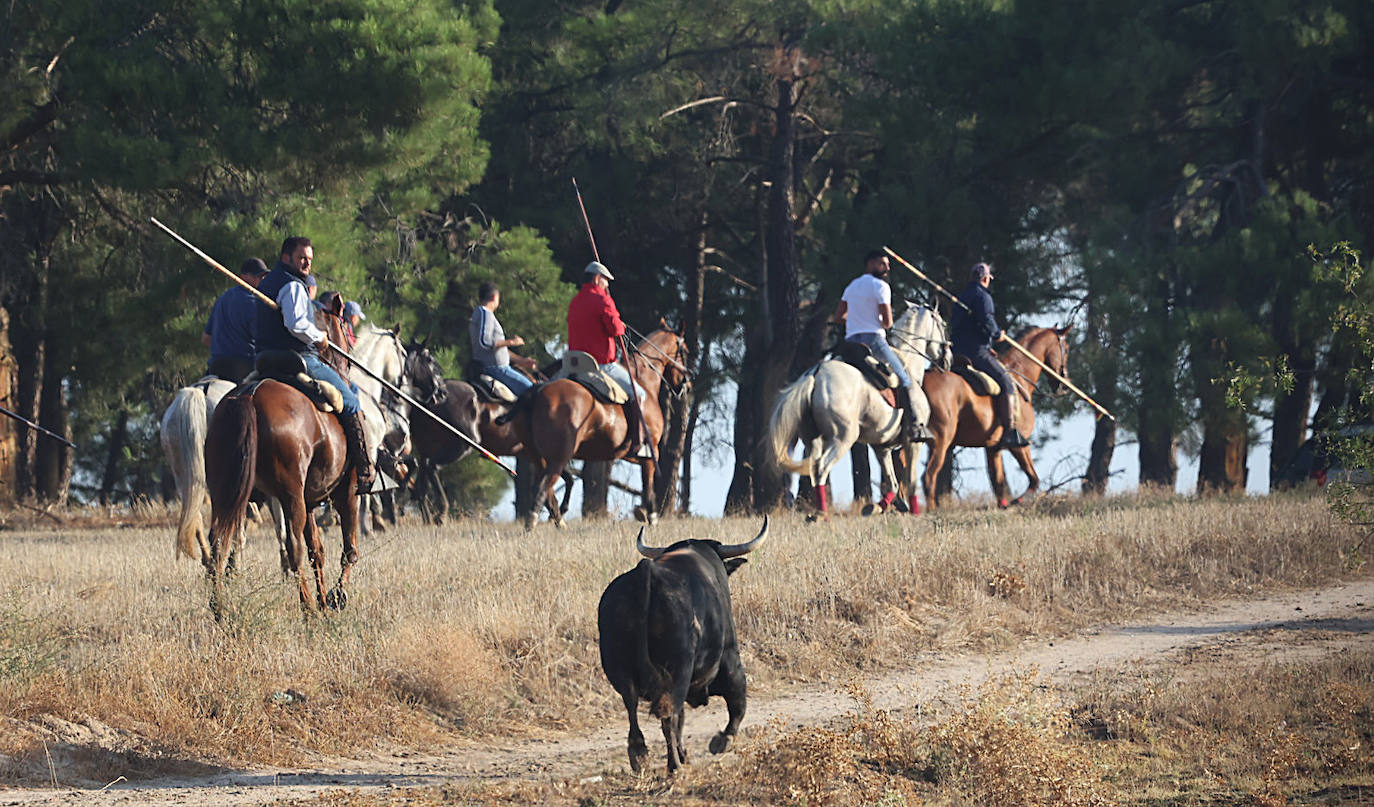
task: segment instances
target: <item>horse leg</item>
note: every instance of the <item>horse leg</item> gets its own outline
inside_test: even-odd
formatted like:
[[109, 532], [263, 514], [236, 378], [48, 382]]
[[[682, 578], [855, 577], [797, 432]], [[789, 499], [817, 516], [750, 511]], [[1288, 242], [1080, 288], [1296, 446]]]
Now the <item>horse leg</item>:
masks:
[[1019, 504], [1029, 496], [1034, 496], [1038, 491], [1040, 480], [1033, 464], [1029, 445], [1010, 449], [1011, 453], [1028, 479], [1028, 488], [1011, 504]]
[[908, 497], [908, 514], [915, 516], [921, 513], [919, 497], [914, 484], [916, 475], [915, 470], [921, 448], [921, 443], [908, 443], [909, 451], [902, 468], [903, 479], [900, 484], [905, 487]]
[[282, 505], [279, 500], [274, 497], [269, 499], [269, 508], [278, 545], [281, 569], [284, 576], [289, 576], [292, 572], [292, 566], [290, 560], [288, 546], [289, 536], [285, 513]]
[[1005, 508], [1009, 506], [1009, 491], [1006, 476], [1001, 457], [1001, 449], [995, 446], [985, 449], [987, 464], [987, 472], [992, 490], [1000, 508]]
[[359, 559], [358, 539], [359, 501], [362, 497], [354, 494], [351, 486], [342, 484], [336, 487], [332, 495], [336, 509], [339, 514], [343, 540], [343, 548], [340, 561], [340, 574], [335, 587], [328, 592], [325, 603], [330, 609], [341, 610], [347, 606], [346, 586], [353, 566]]
[[304, 535], [304, 543], [308, 553], [312, 570], [315, 578], [316, 606], [322, 610], [326, 607], [324, 575], [324, 551], [319, 527], [312, 513], [308, 513], [305, 524]]
[[946, 459], [953, 438], [952, 429], [949, 437], [943, 437], [943, 429], [932, 429], [936, 435], [936, 440], [929, 448], [929, 454], [926, 468], [922, 476], [922, 488], [926, 498], [928, 511], [934, 512], [939, 504], [937, 493], [937, 484], [938, 476]]
[[313, 523], [304, 501], [302, 492], [281, 501], [284, 517], [287, 525], [286, 546], [286, 559], [289, 566], [288, 573], [296, 576], [302, 609], [309, 610], [311, 601], [308, 581], [305, 575], [304, 564], [306, 553], [306, 541], [307, 525]]
[[874, 450], [878, 454], [880, 469], [880, 489], [883, 495], [879, 502], [866, 505], [863, 510], [863, 515], [881, 514], [886, 512], [898, 495], [892, 450], [878, 448]]
[[829, 519], [826, 489], [830, 472], [844, 456], [848, 455], [858, 437], [857, 428], [842, 428], [836, 428], [836, 432], [825, 450], [821, 451], [812, 466], [812, 481], [820, 511], [818, 517]]
[[561, 513], [566, 514], [568, 509], [569, 503], [572, 493], [575, 478], [569, 470], [565, 469], [560, 476], [564, 484], [564, 490], [559, 509]]
[[655, 473], [655, 463], [649, 459], [644, 459], [641, 464], [641, 479], [643, 487], [642, 496], [642, 503], [635, 513], [637, 519], [648, 524], [654, 524], [658, 521], [653, 484]]

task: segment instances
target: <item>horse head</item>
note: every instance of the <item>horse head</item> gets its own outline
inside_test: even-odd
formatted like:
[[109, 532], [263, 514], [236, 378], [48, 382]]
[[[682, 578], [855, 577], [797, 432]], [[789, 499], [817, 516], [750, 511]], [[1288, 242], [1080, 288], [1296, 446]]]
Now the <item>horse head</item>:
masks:
[[[1069, 379], [1067, 335], [1072, 328], [1072, 323], [1059, 328], [1050, 329], [1056, 337], [1056, 345], [1047, 353], [1046, 362], [1056, 373], [1065, 379]], [[1061, 394], [1069, 391], [1068, 387], [1061, 381], [1055, 380], [1055, 391]]]
[[447, 387], [437, 360], [423, 343], [412, 341], [406, 350], [405, 372], [421, 400], [428, 405], [437, 405], [443, 402], [447, 396]]
[[948, 371], [952, 361], [952, 354], [944, 320], [934, 308], [907, 301], [907, 309], [892, 327], [894, 347], [919, 354], [930, 360], [942, 371]]
[[690, 351], [685, 340], [680, 332], [668, 329], [666, 325], [645, 338], [645, 343], [653, 346], [644, 355], [657, 362], [662, 362], [662, 374], [664, 379], [671, 387], [680, 388], [689, 380], [692, 374], [690, 368]]

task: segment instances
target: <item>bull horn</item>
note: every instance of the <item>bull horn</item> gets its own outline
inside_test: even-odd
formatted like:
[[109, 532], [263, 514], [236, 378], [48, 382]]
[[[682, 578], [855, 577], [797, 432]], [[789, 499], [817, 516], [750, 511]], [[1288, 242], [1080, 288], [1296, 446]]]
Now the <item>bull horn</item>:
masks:
[[722, 545], [718, 550], [719, 556], [724, 559], [745, 555], [755, 549], [766, 539], [769, 527], [768, 516], [765, 516], [762, 528], [756, 537], [747, 543], [732, 545]]
[[645, 527], [641, 526], [636, 543], [636, 547], [640, 554], [649, 559], [658, 559], [666, 550], [666, 548], [648, 547], [643, 542], [643, 538]]

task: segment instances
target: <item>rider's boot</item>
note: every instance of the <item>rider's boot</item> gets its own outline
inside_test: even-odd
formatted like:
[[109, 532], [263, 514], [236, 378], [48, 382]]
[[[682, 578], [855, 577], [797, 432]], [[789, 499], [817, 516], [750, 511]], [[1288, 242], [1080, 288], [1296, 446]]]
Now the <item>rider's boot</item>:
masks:
[[363, 413], [360, 411], [350, 415], [339, 414], [339, 419], [346, 437], [349, 460], [356, 472], [357, 480], [356, 493], [361, 494], [368, 493], [375, 478], [374, 469], [366, 447], [363, 422]]
[[642, 414], [638, 406], [632, 401], [623, 406], [626, 415], [628, 444], [625, 456], [626, 459], [637, 459], [651, 456], [648, 445], [644, 441], [643, 437], [644, 433]]
[[1028, 446], [1029, 442], [1016, 427], [1014, 392], [1010, 393], [1005, 392], [997, 397], [996, 402], [997, 416], [1003, 427], [1003, 436], [998, 447], [1008, 449]]
[[916, 421], [915, 411], [911, 401], [910, 388], [899, 386], [894, 389], [894, 396], [898, 406], [903, 412], [903, 426], [906, 438], [909, 442], [933, 442], [933, 438], [925, 424]]

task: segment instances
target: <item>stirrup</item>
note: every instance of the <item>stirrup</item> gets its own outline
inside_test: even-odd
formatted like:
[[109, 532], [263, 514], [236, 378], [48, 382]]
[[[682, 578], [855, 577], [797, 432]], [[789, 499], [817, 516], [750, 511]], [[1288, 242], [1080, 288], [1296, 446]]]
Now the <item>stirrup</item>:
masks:
[[999, 448], [1003, 448], [1007, 449], [1025, 447], [1030, 445], [1030, 441], [1016, 429], [1012, 427], [1005, 427], [1003, 436], [999, 443]]

